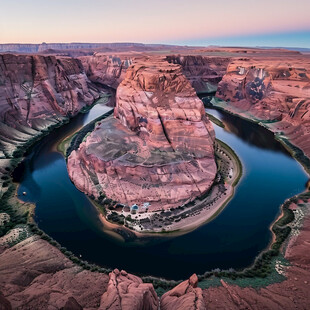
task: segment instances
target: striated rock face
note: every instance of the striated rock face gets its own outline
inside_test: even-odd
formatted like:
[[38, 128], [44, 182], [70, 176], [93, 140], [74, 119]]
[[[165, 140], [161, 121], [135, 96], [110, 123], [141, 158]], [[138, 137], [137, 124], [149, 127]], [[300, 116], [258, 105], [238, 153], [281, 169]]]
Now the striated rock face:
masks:
[[229, 62], [230, 62], [230, 58], [226, 57], [206, 57], [199, 55], [170, 55], [166, 57], [168, 62], [176, 64], [180, 64], [182, 67], [182, 71], [198, 94], [201, 93], [206, 93], [215, 92], [219, 83], [226, 72], [227, 67]]
[[96, 53], [92, 56], [80, 57], [81, 62], [89, 79], [93, 82], [106, 85], [116, 89], [122, 80], [124, 79], [127, 68], [132, 64], [132, 60], [130, 56], [122, 55], [111, 55]]
[[211, 123], [206, 117], [203, 105], [196, 95], [194, 90], [181, 71], [180, 66], [171, 64], [158, 59], [152, 59], [145, 62], [140, 61], [128, 69], [125, 80], [121, 83], [117, 91], [115, 114], [113, 118], [98, 125], [93, 132], [68, 159], [68, 169], [70, 177], [77, 187], [82, 191], [97, 197], [103, 193], [111, 199], [130, 205], [134, 203], [141, 204], [145, 202], [151, 203], [150, 210], [156, 210], [168, 207], [175, 207], [188, 202], [207, 191], [212, 184], [216, 173], [213, 145], [214, 139], [214, 133]]
[[11, 303], [13, 309], [82, 309], [97, 309], [99, 305], [102, 294], [106, 291], [109, 279], [108, 275], [87, 271], [75, 265], [58, 250], [47, 242], [35, 236], [33, 236], [10, 248], [0, 250], [0, 290], [8, 301]]
[[241, 59], [232, 61], [228, 67], [227, 72], [220, 83], [216, 96], [228, 102], [228, 106], [232, 107], [236, 113], [241, 114], [246, 117], [255, 119], [257, 121], [273, 121], [267, 125], [272, 131], [280, 134], [284, 134], [291, 142], [303, 150], [308, 157], [310, 156], [310, 115], [309, 111], [310, 99], [310, 57], [303, 55], [297, 55], [294, 57], [290, 57], [268, 58], [262, 57], [254, 59]]
[[3, 296], [2, 292], [0, 292], [0, 310], [12, 310], [11, 303]]
[[[0, 309], [74, 309], [92, 309], [149, 310], [158, 309], [158, 298], [152, 284], [143, 283], [141, 279], [123, 271], [115, 270], [108, 275], [96, 272], [91, 272], [75, 265], [58, 250], [37, 236], [33, 236], [10, 248], [0, 248]], [[0, 237], [0, 245], [3, 242]]]
[[14, 149], [15, 145], [25, 142], [49, 126], [60, 122], [63, 117], [72, 116], [76, 114], [86, 105], [90, 105], [99, 95], [98, 91], [90, 82], [87, 77], [79, 60], [68, 58], [56, 58], [52, 56], [33, 56], [4, 54], [0, 56], [0, 140], [1, 150], [5, 154], [10, 155]]
[[158, 298], [152, 284], [147, 283], [143, 283], [141, 279], [122, 270], [122, 272], [116, 269], [109, 275], [110, 279], [108, 285], [107, 291], [102, 295], [101, 301], [99, 309], [103, 310], [107, 309], [122, 310], [129, 310], [133, 309], [138, 310], [158, 310]]
[[198, 278], [196, 274], [195, 274], [190, 277], [190, 279], [185, 281], [181, 283], [177, 286], [163, 295], [161, 299], [161, 310], [178, 310], [182, 309], [191, 310], [207, 310], [203, 297], [203, 293], [202, 289], [197, 287], [198, 282]]

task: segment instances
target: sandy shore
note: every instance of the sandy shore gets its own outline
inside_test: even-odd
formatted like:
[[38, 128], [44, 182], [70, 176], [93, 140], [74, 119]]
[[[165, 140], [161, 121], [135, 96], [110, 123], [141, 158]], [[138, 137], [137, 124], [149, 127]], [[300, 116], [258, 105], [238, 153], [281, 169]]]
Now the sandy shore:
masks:
[[[169, 226], [165, 228], [171, 232], [176, 231], [180, 234], [191, 231], [208, 222], [216, 218], [232, 198], [235, 192], [235, 188], [242, 175], [242, 168], [240, 160], [236, 156], [232, 149], [222, 142], [217, 139], [217, 144], [220, 148], [216, 153], [220, 158], [227, 157], [227, 155], [231, 157], [230, 163], [232, 167], [233, 172], [231, 178], [225, 178], [225, 186], [226, 192], [221, 195], [216, 200], [212, 206], [208, 207], [202, 207], [197, 214], [192, 214], [187, 218], [184, 219], [179, 222]], [[223, 154], [220, 154], [220, 151], [223, 151]], [[201, 204], [205, 204], [204, 200]]]
[[[133, 233], [139, 238], [157, 235], [162, 237], [166, 236], [168, 237], [180, 235], [187, 233], [212, 220], [221, 212], [233, 196], [237, 185], [242, 175], [242, 165], [239, 159], [233, 150], [227, 145], [221, 141], [217, 140], [215, 148], [218, 160], [217, 164], [223, 179], [224, 184], [219, 185], [217, 184], [213, 186], [208, 196], [200, 202], [199, 200], [194, 206], [194, 208], [189, 208], [184, 211], [188, 216], [177, 222], [174, 222], [159, 229], [150, 230], [148, 229], [140, 229], [139, 224], [139, 218], [136, 225], [129, 229], [125, 226], [109, 222], [106, 218], [100, 211], [96, 203], [93, 203], [98, 211], [100, 220], [106, 229], [110, 231], [113, 235], [118, 234], [111, 230], [122, 229]], [[144, 213], [142, 217], [152, 217], [156, 213], [160, 214], [160, 212], [153, 212], [151, 213]], [[126, 216], [131, 213], [127, 213], [123, 215]]]

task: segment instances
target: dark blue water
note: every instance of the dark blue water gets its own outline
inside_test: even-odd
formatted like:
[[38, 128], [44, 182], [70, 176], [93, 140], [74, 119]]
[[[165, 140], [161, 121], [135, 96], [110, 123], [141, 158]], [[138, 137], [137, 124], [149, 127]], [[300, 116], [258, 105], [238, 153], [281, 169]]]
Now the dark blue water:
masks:
[[70, 132], [97, 117], [103, 112], [96, 105], [89, 115], [80, 115], [69, 124], [56, 130], [37, 144], [28, 156], [19, 171], [21, 175], [19, 194], [26, 190], [27, 194], [21, 198], [36, 203], [36, 219], [38, 226], [71, 251], [89, 261], [105, 267], [124, 269], [135, 274], [160, 276], [170, 279], [183, 279], [195, 272], [199, 274], [215, 268], [227, 269], [231, 267], [235, 269], [245, 267], [252, 263], [257, 254], [267, 246], [271, 237], [269, 226], [278, 214], [280, 205], [288, 198], [304, 190], [307, 176], [301, 167], [274, 138], [272, 134], [263, 128], [222, 112], [211, 110], [207, 111], [224, 121], [226, 130], [214, 125], [217, 137], [231, 146], [239, 156], [244, 165], [244, 175], [237, 188], [235, 196], [215, 220], [185, 235], [176, 237], [154, 238], [145, 242], [121, 242], [111, 236], [98, 219], [96, 211], [85, 195], [78, 191], [68, 177], [64, 158], [54, 150], [57, 143]]

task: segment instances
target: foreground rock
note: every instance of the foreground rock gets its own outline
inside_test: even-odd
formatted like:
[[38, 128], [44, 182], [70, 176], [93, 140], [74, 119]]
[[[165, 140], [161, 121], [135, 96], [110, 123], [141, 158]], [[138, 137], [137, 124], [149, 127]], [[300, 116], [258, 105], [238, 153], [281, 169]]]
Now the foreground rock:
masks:
[[[45, 241], [33, 236], [10, 248], [2, 245], [0, 252], [0, 309], [23, 309], [98, 309], [147, 310], [158, 309], [158, 298], [152, 284], [142, 283], [142, 279], [122, 271], [115, 270], [108, 275], [102, 273], [86, 271], [75, 265], [58, 250]], [[0, 238], [0, 245], [4, 239]]]
[[[2, 246], [0, 250], [0, 300], [0, 308], [9, 309], [61, 309], [158, 309], [158, 300], [156, 294], [151, 284], [142, 283], [141, 279], [122, 271], [114, 270], [109, 276], [101, 273], [86, 271], [75, 265], [65, 257], [62, 253], [45, 241], [33, 236], [10, 248]], [[309, 200], [307, 205], [302, 201], [298, 206], [294, 205], [294, 210], [299, 209], [299, 213], [304, 215], [303, 221], [295, 228], [284, 254], [290, 265], [281, 269], [287, 279], [282, 282], [269, 285], [263, 288], [257, 289], [249, 287], [243, 288], [235, 284], [229, 284], [221, 279], [221, 286], [204, 289], [197, 287], [197, 277], [194, 275], [163, 295], [160, 300], [160, 309], [166, 310], [213, 309], [308, 309], [309, 302], [310, 274], [310, 254], [309, 249], [310, 231]]]
[[143, 283], [141, 279], [135, 276], [131, 275], [124, 271], [120, 271], [116, 269], [109, 275], [110, 278], [107, 291], [103, 295], [101, 299], [100, 309], [103, 310], [107, 309], [120, 310], [129, 310], [133, 309], [138, 310], [158, 310], [158, 298], [152, 284]]
[[193, 89], [182, 73], [180, 66], [169, 64], [161, 60], [150, 60], [146, 62], [140, 62], [128, 69], [126, 77], [117, 90], [117, 98], [114, 118], [99, 124], [78, 150], [73, 152], [68, 159], [68, 169], [70, 177], [78, 188], [88, 194], [98, 197], [103, 194], [112, 199], [127, 205], [150, 203], [150, 210], [156, 210], [169, 207], [175, 207], [193, 200], [207, 191], [212, 184], [216, 173], [213, 144], [214, 140], [214, 132], [211, 124], [205, 114], [202, 102], [197, 98]]
[[174, 288], [163, 295], [161, 299], [161, 309], [164, 310], [182, 309], [193, 310], [205, 310], [207, 309], [203, 298], [203, 294], [202, 289], [197, 287], [198, 281], [196, 274], [195, 274], [190, 277], [190, 279], [183, 282]]
[[58, 250], [45, 241], [33, 236], [10, 248], [5, 248], [0, 251], [0, 290], [11, 304], [13, 309], [68, 309], [69, 305], [81, 306], [84, 309], [97, 309], [100, 303], [101, 296], [106, 291], [109, 279], [107, 275], [100, 273], [93, 273], [75, 265]]

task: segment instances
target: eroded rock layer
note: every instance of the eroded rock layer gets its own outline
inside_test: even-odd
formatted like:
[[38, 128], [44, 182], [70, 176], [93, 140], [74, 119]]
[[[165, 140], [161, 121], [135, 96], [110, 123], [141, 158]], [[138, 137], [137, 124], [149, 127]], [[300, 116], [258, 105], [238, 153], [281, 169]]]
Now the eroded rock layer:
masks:
[[141, 279], [124, 271], [115, 270], [108, 275], [102, 273], [85, 270], [74, 264], [57, 249], [37, 236], [32, 236], [12, 247], [3, 246], [3, 237], [0, 241], [0, 309], [113, 309], [128, 310], [133, 309], [142, 310], [147, 309], [152, 310], [158, 309], [158, 298], [152, 284], [143, 283]]
[[111, 54], [109, 55], [101, 53], [96, 53], [92, 56], [79, 57], [81, 61], [87, 75], [90, 80], [95, 83], [104, 84], [116, 89], [122, 80], [124, 79], [127, 68], [131, 65], [132, 61], [132, 56], [120, 54], [116, 55]]
[[203, 105], [196, 95], [194, 90], [181, 71], [180, 66], [168, 63], [160, 59], [150, 59], [146, 61], [141, 60], [127, 70], [126, 77], [117, 90], [115, 114], [113, 118], [98, 125], [90, 136], [82, 143], [77, 151], [72, 152], [68, 160], [68, 169], [70, 177], [80, 190], [97, 197], [102, 194], [114, 200], [130, 205], [136, 203], [151, 203], [150, 209], [155, 210], [167, 207], [177, 206], [188, 202], [207, 191], [212, 184], [216, 173], [213, 145], [214, 139], [214, 132], [211, 124], [205, 114]]
[[184, 74], [198, 94], [201, 93], [211, 93], [216, 91], [218, 84], [221, 80], [224, 75], [225, 75], [228, 64], [230, 61], [230, 57], [223, 57], [213, 56], [209, 57], [198, 55], [170, 55], [166, 57], [168, 62], [181, 65]]
[[161, 299], [161, 309], [164, 310], [178, 309], [197, 310], [207, 310], [203, 297], [203, 293], [202, 289], [197, 287], [198, 283], [198, 278], [196, 274], [193, 274], [188, 280], [184, 281], [163, 295]]
[[284, 136], [301, 149], [309, 158], [310, 154], [310, 114], [309, 110], [310, 104], [310, 58], [303, 55], [297, 55], [294, 57], [289, 56], [276, 58], [271, 57], [267, 58], [240, 59], [232, 61], [228, 67], [227, 72], [220, 83], [216, 96], [226, 101], [230, 107], [234, 108], [233, 112], [258, 121], [268, 122], [267, 127], [274, 132]]
[[159, 302], [157, 295], [152, 284], [148, 283], [143, 283], [139, 277], [129, 274], [125, 270], [120, 271], [116, 269], [109, 274], [109, 281], [107, 290], [102, 296], [100, 305], [99, 309], [102, 310], [110, 309], [119, 310], [129, 310], [133, 309], [138, 310], [157, 310]]
[[[66, 305], [75, 303], [83, 307], [83, 309], [97, 309], [102, 295], [106, 291], [109, 279], [108, 275], [82, 270], [82, 268], [75, 265], [57, 249], [37, 236], [33, 236], [10, 248], [6, 247], [0, 249], [0, 290], [10, 302], [13, 309], [60, 309]], [[2, 246], [2, 239], [0, 239], [1, 244]]]
[[4, 54], [0, 56], [0, 140], [1, 152], [0, 156], [10, 156], [15, 149], [16, 145], [22, 144], [45, 129], [49, 126], [59, 123], [65, 117], [76, 115], [85, 105], [90, 105], [99, 95], [98, 91], [90, 82], [87, 77], [79, 60], [71, 58], [58, 58], [51, 56], [42, 56], [36, 55], [32, 56], [20, 55]]

